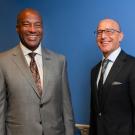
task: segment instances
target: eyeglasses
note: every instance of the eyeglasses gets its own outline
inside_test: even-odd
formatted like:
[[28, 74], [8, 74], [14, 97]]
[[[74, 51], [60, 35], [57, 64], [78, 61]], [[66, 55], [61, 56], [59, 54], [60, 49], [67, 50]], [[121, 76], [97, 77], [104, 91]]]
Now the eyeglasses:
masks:
[[116, 32], [120, 33], [120, 31], [113, 29], [107, 29], [103, 30], [98, 30], [93, 33], [98, 37], [100, 37], [104, 32], [107, 36], [111, 36]]

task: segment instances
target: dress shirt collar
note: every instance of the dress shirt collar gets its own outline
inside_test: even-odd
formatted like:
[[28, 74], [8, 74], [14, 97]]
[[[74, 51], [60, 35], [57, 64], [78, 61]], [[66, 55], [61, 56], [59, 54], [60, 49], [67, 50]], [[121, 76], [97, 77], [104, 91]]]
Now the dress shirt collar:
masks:
[[[120, 46], [119, 48], [112, 52], [107, 58], [108, 59], [112, 62], [114, 63], [116, 59], [121, 51], [121, 50]], [[104, 55], [102, 59], [102, 60], [105, 59]]]
[[[20, 46], [24, 55], [25, 56], [32, 52], [31, 50], [30, 50], [26, 47], [20, 42]], [[41, 56], [42, 56], [41, 46], [41, 42], [40, 44], [36, 50], [34, 52]]]

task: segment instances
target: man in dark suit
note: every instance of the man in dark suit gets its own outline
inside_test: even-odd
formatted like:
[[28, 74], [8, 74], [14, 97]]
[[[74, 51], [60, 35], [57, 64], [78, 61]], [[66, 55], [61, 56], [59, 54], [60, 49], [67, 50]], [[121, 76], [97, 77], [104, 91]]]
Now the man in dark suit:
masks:
[[20, 39], [20, 43], [14, 48], [0, 55], [0, 135], [74, 135], [74, 122], [69, 89], [66, 71], [66, 64], [65, 57], [48, 50], [41, 47], [41, 42], [43, 34], [43, 24], [42, 19], [37, 10], [28, 8], [23, 10], [18, 14], [17, 19], [16, 31], [18, 32]]
[[[125, 53], [120, 47], [120, 42], [121, 42], [123, 38], [123, 34], [121, 31], [119, 23], [117, 21], [110, 19], [105, 19], [100, 21], [96, 31], [96, 37], [97, 43], [99, 48], [103, 54], [103, 58], [101, 62], [96, 65], [92, 70], [91, 75], [91, 104], [90, 135], [135, 135], [135, 58]], [[104, 59], [109, 62], [106, 64], [106, 68], [104, 68]]]

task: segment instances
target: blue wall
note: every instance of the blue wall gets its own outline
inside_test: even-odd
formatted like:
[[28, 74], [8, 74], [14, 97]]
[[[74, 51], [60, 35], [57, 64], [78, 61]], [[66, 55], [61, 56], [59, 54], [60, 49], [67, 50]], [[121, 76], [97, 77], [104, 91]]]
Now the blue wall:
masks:
[[19, 40], [15, 30], [16, 18], [17, 13], [22, 9], [27, 7], [31, 7], [35, 8], [40, 11], [44, 19], [44, 24], [45, 36], [43, 40], [46, 47], [59, 53], [63, 54], [67, 57], [68, 65], [68, 69], [69, 81], [71, 90], [73, 106], [75, 114], [76, 123], [82, 123], [87, 124], [89, 123], [90, 103], [90, 92], [89, 75], [91, 68], [101, 59], [101, 54], [97, 47], [94, 36], [93, 31], [95, 30], [99, 20], [107, 17], [115, 19], [119, 21], [125, 36], [121, 46], [124, 50], [133, 55], [135, 55], [135, 44], [134, 46], [135, 38], [134, 39], [135, 31], [135, 0], [112, 0], [114, 1], [108, 0], [48, 0], [1, 0], [0, 16], [0, 51], [6, 50], [16, 45]]

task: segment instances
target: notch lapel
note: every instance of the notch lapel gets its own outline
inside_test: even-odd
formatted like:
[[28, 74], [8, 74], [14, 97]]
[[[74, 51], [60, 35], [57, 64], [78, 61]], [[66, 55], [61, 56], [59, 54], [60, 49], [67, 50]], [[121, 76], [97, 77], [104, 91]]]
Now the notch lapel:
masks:
[[102, 105], [104, 105], [104, 103], [108, 95], [111, 88], [111, 85], [112, 83], [115, 79], [121, 70], [125, 63], [126, 59], [126, 55], [122, 50], [119, 55], [113, 65], [108, 75], [104, 84], [103, 94], [102, 101]]
[[42, 54], [43, 58], [42, 56], [43, 60], [43, 92], [41, 101], [42, 103], [48, 101], [50, 99], [51, 95], [51, 89], [49, 89], [49, 85], [48, 80], [49, 82], [49, 76], [51, 73], [50, 74], [51, 71], [50, 70], [52, 65], [51, 62], [51, 57], [48, 51], [46, 50], [48, 49], [43, 49], [42, 47]]
[[39, 98], [40, 96], [37, 89], [31, 73], [26, 60], [21, 49], [19, 45], [15, 48], [17, 49], [13, 52], [13, 58], [12, 56], [13, 61], [17, 66], [20, 70], [27, 80], [27, 82], [31, 85], [38, 96]]
[[93, 77], [93, 81], [94, 85], [93, 87], [95, 88], [92, 88], [96, 90], [94, 91], [96, 96], [96, 98], [97, 110], [100, 111], [100, 108], [98, 98], [98, 94], [96, 93], [98, 93], [97, 80], [100, 68], [101, 65], [101, 61], [96, 67], [92, 77]]

